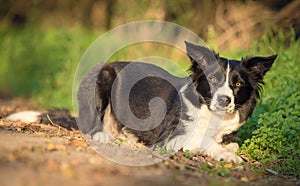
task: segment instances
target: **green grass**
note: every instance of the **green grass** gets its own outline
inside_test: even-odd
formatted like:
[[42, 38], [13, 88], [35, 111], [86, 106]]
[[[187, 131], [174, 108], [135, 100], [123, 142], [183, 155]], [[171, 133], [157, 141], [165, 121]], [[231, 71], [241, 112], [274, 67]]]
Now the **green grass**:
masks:
[[[225, 53], [225, 57], [239, 58], [245, 55], [269, 55], [277, 53], [278, 57], [273, 67], [266, 75], [264, 90], [253, 115], [249, 121], [239, 130], [238, 134], [241, 138], [241, 150], [247, 154], [253, 159], [260, 161], [263, 165], [284, 174], [295, 175], [300, 175], [300, 127], [299, 120], [300, 90], [299, 85], [300, 67], [299, 62], [300, 40], [292, 40], [287, 45], [288, 36], [294, 32], [279, 32], [275, 35], [268, 34], [253, 43], [252, 48], [247, 51], [237, 51]], [[72, 83], [78, 62], [86, 49], [100, 34], [91, 32], [78, 28], [60, 28], [43, 30], [32, 27], [19, 30], [12, 27], [0, 26], [0, 96], [7, 95], [14, 97], [29, 97], [37, 104], [45, 108], [60, 107], [72, 109]], [[173, 60], [182, 68], [187, 69], [187, 58], [182, 52], [174, 50], [167, 46], [158, 46], [154, 43], [149, 43], [145, 45], [137, 44], [121, 50], [111, 57], [111, 61], [116, 60], [133, 60], [151, 55], [155, 55]], [[173, 71], [176, 67], [166, 66], [163, 67], [178, 75], [182, 72]]]
[[215, 168], [215, 167], [210, 165], [207, 163], [204, 164], [200, 166], [199, 165], [199, 169], [208, 173], [210, 174], [208, 175], [215, 176], [229, 177], [231, 176], [231, 172], [229, 168], [224, 167], [223, 163], [222, 162], [219, 168]]
[[261, 39], [255, 42], [249, 53], [272, 54], [277, 52], [278, 56], [275, 63], [271, 69], [267, 74], [265, 78], [265, 84], [261, 99], [258, 104], [253, 115], [244, 126], [240, 129], [238, 133], [242, 140], [242, 146], [241, 150], [247, 154], [253, 159], [260, 161], [263, 165], [277, 171], [282, 174], [295, 176], [300, 175], [300, 124], [300, 71], [299, 62], [300, 40], [291, 40], [289, 45], [285, 43], [289, 40], [288, 36], [294, 33], [292, 32], [285, 33], [280, 31], [276, 36], [272, 34], [267, 34]]
[[2, 26], [0, 29], [0, 80], [0, 95], [18, 97], [27, 97], [32, 98], [33, 102], [46, 108], [57, 107], [72, 108], [72, 98], [71, 100], [73, 78], [77, 65], [83, 53], [92, 41], [96, 38], [96, 34], [87, 32], [80, 29], [50, 29], [45, 30], [33, 28], [26, 28], [21, 30], [14, 28]]
[[191, 159], [193, 155], [192, 154], [190, 151], [191, 150], [186, 150], [184, 151], [183, 152], [183, 156], [188, 159]]

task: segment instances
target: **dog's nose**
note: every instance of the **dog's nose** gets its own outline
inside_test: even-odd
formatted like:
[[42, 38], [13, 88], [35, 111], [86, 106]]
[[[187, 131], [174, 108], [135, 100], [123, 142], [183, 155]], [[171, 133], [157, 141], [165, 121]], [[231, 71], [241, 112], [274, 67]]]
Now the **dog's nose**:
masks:
[[218, 96], [217, 100], [219, 105], [223, 107], [227, 107], [230, 103], [231, 102], [231, 98], [229, 96], [223, 95], [219, 95], [221, 96]]

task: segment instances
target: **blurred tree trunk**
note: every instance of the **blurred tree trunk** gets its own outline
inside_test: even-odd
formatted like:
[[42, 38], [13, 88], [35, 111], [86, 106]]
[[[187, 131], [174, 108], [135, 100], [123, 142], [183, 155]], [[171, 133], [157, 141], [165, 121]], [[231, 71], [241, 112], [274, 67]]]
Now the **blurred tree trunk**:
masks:
[[190, 0], [180, 1], [166, 0], [165, 3], [165, 20], [168, 21], [175, 22], [182, 25], [186, 26], [191, 29], [195, 32], [202, 37], [206, 37], [204, 35], [207, 31], [207, 26], [213, 23], [215, 19], [216, 4], [218, 4], [219, 0], [201, 1], [188, 1]]
[[4, 18], [5, 18], [5, 17], [8, 13], [10, 5], [9, 1], [0, 1], [0, 20]]
[[85, 4], [82, 12], [81, 21], [84, 26], [88, 28], [103, 27], [105, 28], [103, 29], [109, 30], [111, 27], [112, 18], [114, 6], [115, 4], [115, 0], [87, 0], [89, 1], [85, 1]]
[[91, 12], [94, 5], [97, 1], [98, 0], [86, 0], [83, 9], [81, 19], [82, 24], [86, 27], [89, 28], [93, 27], [92, 26], [92, 21], [90, 17], [91, 17]]
[[281, 9], [280, 10], [274, 17], [276, 25], [280, 28], [287, 28], [292, 27], [294, 28], [296, 33], [296, 37], [299, 37], [300, 33], [300, 0], [296, 0], [291, 2]]
[[106, 28], [107, 30], [111, 29], [113, 11], [115, 3], [115, 0], [107, 0], [106, 16]]

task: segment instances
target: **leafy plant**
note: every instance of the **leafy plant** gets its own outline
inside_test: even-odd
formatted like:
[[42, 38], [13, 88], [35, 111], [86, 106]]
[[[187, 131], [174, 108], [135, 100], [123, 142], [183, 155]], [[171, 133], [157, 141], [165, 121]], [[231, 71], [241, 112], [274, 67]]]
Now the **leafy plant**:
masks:
[[184, 151], [183, 152], [183, 156], [188, 159], [191, 159], [193, 155], [192, 154], [190, 151], [191, 150], [186, 150]]
[[266, 84], [263, 92], [262, 93], [262, 98], [259, 102], [253, 115], [249, 121], [240, 129], [239, 134], [243, 142], [241, 150], [247, 154], [252, 158], [260, 161], [265, 166], [277, 170], [283, 174], [300, 175], [300, 147], [299, 143], [300, 139], [300, 81], [299, 76], [300, 72], [298, 62], [299, 57], [300, 41], [290, 40], [290, 47], [286, 47], [285, 42], [287, 38], [283, 36], [291, 35], [293, 34], [284, 34], [280, 32], [277, 37], [271, 34], [264, 36], [262, 40], [258, 41], [254, 46], [252, 50], [269, 51], [278, 53], [278, 58], [270, 71], [266, 76], [265, 80]]

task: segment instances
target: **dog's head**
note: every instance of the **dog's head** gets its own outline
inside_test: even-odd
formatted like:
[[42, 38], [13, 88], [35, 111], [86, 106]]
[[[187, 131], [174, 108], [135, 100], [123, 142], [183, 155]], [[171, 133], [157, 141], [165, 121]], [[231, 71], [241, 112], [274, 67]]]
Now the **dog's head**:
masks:
[[273, 55], [268, 57], [250, 57], [244, 58], [240, 61], [223, 58], [216, 54], [212, 51], [205, 47], [199, 46], [186, 42], [187, 54], [191, 60], [192, 64], [190, 69], [191, 73], [191, 77], [199, 94], [199, 99], [209, 107], [209, 109], [217, 113], [226, 113], [231, 114], [235, 112], [238, 108], [247, 103], [247, 102], [251, 97], [257, 98], [259, 95], [259, 88], [261, 83], [263, 83], [263, 77], [265, 74], [271, 67], [277, 55]]

